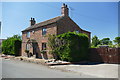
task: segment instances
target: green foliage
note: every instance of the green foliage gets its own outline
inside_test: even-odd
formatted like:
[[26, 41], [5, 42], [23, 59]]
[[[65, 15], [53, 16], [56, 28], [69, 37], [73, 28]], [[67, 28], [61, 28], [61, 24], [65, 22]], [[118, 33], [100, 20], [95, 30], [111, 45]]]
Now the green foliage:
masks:
[[[120, 47], [120, 37], [115, 37], [115, 40], [112, 40], [117, 44], [113, 44], [111, 40], [109, 39], [111, 38], [104, 38], [101, 40], [99, 40], [97, 36], [95, 36], [92, 38], [92, 42], [91, 45], [92, 43], [91, 48], [99, 48], [99, 46], [104, 45], [110, 45], [108, 46], [112, 48], [119, 47]], [[97, 45], [97, 46], [96, 47], [96, 45]]]
[[112, 41], [110, 41], [110, 38], [102, 38], [104, 39], [100, 40], [101, 45], [107, 45], [112, 44]]
[[[48, 45], [52, 50], [56, 47], [55, 44], [56, 40], [55, 42], [56, 36], [54, 35], [48, 35]], [[52, 53], [52, 52], [51, 51], [51, 53]]]
[[13, 38], [16, 39], [21, 40], [21, 36], [17, 35], [13, 35], [12, 39]]
[[43, 54], [45, 54], [47, 52], [44, 50], [39, 51]]
[[2, 44], [2, 52], [3, 54], [12, 55], [18, 55], [20, 53], [18, 51], [21, 47], [21, 40], [19, 36], [17, 35], [12, 36], [14, 37], [10, 37], [3, 41]]
[[49, 47], [52, 49], [53, 53], [57, 55], [59, 59], [60, 58], [61, 60], [72, 61], [78, 61], [85, 60], [87, 59], [89, 44], [88, 36], [84, 34], [80, 33], [73, 32], [69, 32], [67, 33], [61, 34], [57, 36], [53, 36], [48, 39], [49, 41]]
[[15, 40], [14, 43], [14, 50], [15, 56], [20, 56], [21, 46], [21, 42], [23, 41], [19, 40]]
[[97, 36], [93, 36], [92, 39], [92, 47], [98, 47], [96, 46], [100, 44], [100, 41]]
[[115, 45], [109, 45], [110, 48], [115, 48]]
[[49, 53], [54, 55], [52, 56], [56, 59], [58, 59], [58, 55], [56, 53], [56, 44], [57, 40], [56, 42], [57, 37], [54, 35], [48, 35], [48, 45], [50, 49]]
[[115, 40], [113, 40], [115, 43], [120, 44], [120, 37], [115, 37]]

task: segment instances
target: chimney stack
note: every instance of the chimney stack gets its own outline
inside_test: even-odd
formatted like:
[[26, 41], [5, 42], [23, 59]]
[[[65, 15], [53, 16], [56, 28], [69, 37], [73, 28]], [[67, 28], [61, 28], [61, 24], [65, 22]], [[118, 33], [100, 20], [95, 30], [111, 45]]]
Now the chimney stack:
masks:
[[69, 16], [69, 10], [66, 4], [64, 2], [61, 8], [61, 12], [62, 16]]
[[35, 19], [31, 17], [30, 24], [30, 26], [35, 25], [33, 24], [37, 24], [36, 23]]

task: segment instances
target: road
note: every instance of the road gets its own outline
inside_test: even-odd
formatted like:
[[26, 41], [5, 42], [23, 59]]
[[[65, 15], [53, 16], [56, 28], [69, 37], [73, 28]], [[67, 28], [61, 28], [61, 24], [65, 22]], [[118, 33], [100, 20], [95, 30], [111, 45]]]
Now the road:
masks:
[[2, 59], [0, 57], [0, 80], [2, 79]]
[[87, 75], [79, 74], [81, 73], [67, 72], [63, 71], [54, 69], [50, 69], [49, 67], [38, 64], [33, 63], [29, 63], [20, 61], [11, 60], [7, 59], [3, 59], [2, 62], [2, 77], [5, 78], [95, 78], [95, 77]]

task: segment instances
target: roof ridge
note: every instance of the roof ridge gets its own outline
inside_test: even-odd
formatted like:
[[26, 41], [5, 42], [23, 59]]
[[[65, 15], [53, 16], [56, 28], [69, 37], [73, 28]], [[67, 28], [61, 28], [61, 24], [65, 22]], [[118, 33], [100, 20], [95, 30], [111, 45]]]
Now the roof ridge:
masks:
[[[35, 24], [35, 25], [41, 23], [52, 20], [53, 19], [60, 17], [61, 17], [63, 16], [59, 16], [49, 19], [46, 20]], [[33, 24], [33, 26], [34, 26], [34, 25]]]
[[40, 27], [46, 25], [56, 22], [62, 18], [64, 17], [63, 16], [59, 16], [52, 18], [38, 23], [36, 23], [36, 24], [29, 27], [22, 31], [25, 31], [29, 30]]

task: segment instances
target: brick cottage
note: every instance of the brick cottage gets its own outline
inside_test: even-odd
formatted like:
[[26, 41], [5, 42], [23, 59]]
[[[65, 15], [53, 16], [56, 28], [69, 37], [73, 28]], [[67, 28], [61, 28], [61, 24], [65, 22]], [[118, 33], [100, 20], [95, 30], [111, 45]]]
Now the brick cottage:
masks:
[[[88, 35], [88, 36], [90, 40], [90, 35], [91, 33], [80, 28], [69, 16], [69, 9], [66, 4], [63, 4], [61, 8], [61, 16], [56, 17], [42, 22], [38, 23], [37, 24], [34, 18], [31, 18], [30, 23], [30, 27], [29, 27], [22, 31], [22, 56], [27, 56], [27, 53], [26, 55], [25, 50], [28, 50], [34, 55], [38, 58], [42, 58], [40, 51], [44, 49], [48, 49], [47, 43], [48, 39], [47, 35], [49, 34], [53, 34], [58, 35], [69, 31], [71, 32], [75, 31], [80, 33], [84, 33]], [[48, 53], [49, 50], [45, 50], [47, 51], [46, 55], [45, 53], [44, 56], [46, 58], [51, 58], [52, 56], [52, 55]]]

